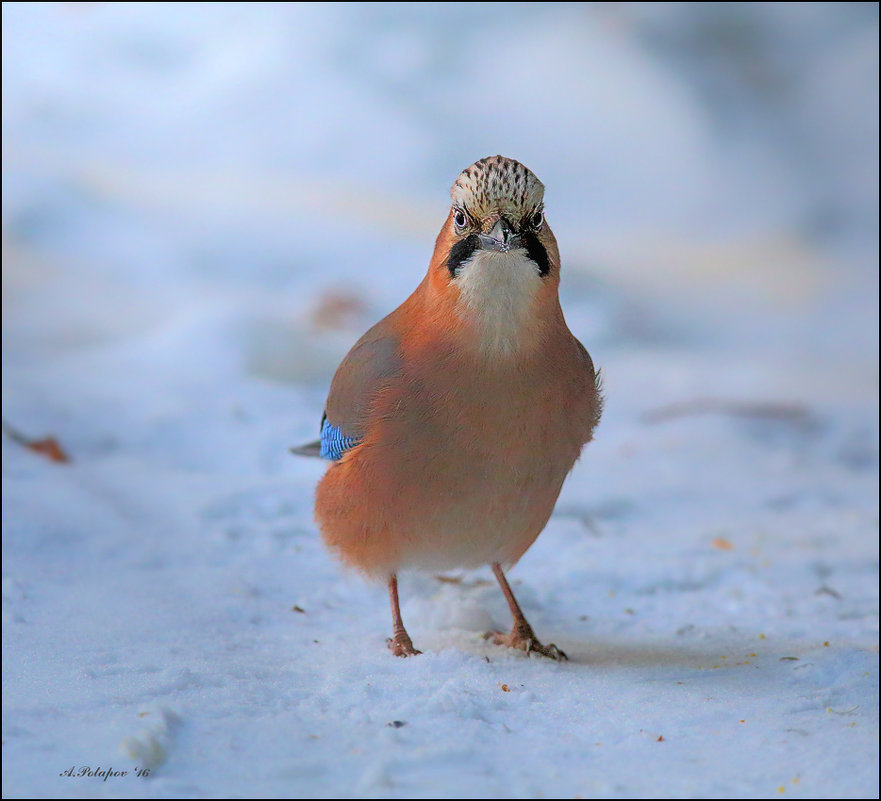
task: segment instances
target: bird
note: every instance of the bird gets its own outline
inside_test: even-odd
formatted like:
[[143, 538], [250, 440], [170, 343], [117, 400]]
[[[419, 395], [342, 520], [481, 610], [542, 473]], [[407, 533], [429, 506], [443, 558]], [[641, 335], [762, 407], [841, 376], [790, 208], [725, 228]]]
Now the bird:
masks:
[[568, 658], [555, 644], [543, 645], [526, 619], [505, 576], [546, 527], [565, 480], [599, 422], [603, 406], [601, 379], [587, 350], [568, 329], [558, 297], [561, 264], [557, 242], [545, 215], [543, 183], [519, 161], [498, 155], [480, 159], [459, 174], [451, 189], [451, 206], [437, 239], [426, 275], [409, 298], [359, 338], [335, 372], [321, 421], [319, 440], [291, 450], [300, 455], [321, 456], [331, 462], [315, 491], [315, 518], [327, 547], [346, 565], [388, 586], [394, 635], [386, 641], [394, 656], [419, 655], [401, 619], [397, 577], [400, 571], [439, 571], [490, 566], [509, 605], [514, 625], [509, 633], [490, 632], [485, 636], [497, 644], [559, 660]]

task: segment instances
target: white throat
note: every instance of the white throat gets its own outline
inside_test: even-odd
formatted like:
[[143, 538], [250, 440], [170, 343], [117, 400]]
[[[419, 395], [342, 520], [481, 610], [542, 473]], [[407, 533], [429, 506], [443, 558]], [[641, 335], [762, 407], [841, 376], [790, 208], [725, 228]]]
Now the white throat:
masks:
[[487, 356], [494, 357], [510, 356], [520, 350], [533, 327], [533, 302], [542, 282], [536, 266], [523, 249], [516, 249], [507, 253], [488, 251], [478, 251], [463, 265], [453, 281], [459, 288], [458, 312], [475, 326], [481, 351]]

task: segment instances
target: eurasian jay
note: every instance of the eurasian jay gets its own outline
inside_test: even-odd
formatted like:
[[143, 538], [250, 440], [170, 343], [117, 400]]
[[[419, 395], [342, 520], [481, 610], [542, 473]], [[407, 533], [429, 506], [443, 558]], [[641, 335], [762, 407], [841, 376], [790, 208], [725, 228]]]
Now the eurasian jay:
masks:
[[404, 569], [441, 570], [491, 565], [515, 620], [510, 634], [492, 633], [496, 643], [563, 660], [566, 655], [554, 645], [542, 646], [524, 616], [502, 571], [519, 560], [547, 524], [565, 479], [600, 419], [602, 401], [598, 378], [588, 352], [568, 329], [559, 302], [560, 260], [557, 243], [543, 213], [544, 186], [530, 170], [515, 160], [499, 156], [483, 158], [459, 174], [451, 190], [452, 206], [437, 240], [426, 276], [408, 299], [361, 337], [335, 372], [322, 421], [320, 441], [293, 451], [306, 455], [319, 455], [333, 461], [316, 490], [315, 515], [327, 546], [346, 564], [388, 584], [395, 632], [388, 645], [396, 656], [419, 655], [404, 627], [398, 602], [397, 573]]

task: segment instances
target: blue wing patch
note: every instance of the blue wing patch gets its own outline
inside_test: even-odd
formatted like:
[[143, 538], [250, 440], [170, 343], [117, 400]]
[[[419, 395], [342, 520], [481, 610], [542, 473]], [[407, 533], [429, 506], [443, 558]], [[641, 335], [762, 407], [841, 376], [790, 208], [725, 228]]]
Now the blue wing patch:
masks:
[[325, 418], [322, 423], [320, 443], [320, 457], [335, 461], [340, 459], [344, 453], [360, 444], [360, 440], [344, 435], [340, 429], [333, 425]]

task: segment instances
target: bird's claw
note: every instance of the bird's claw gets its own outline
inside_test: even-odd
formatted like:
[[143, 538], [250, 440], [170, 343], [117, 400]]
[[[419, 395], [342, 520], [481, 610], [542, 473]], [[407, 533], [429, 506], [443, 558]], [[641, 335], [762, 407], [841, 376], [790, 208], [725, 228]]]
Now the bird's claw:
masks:
[[389, 649], [395, 656], [402, 657], [408, 657], [422, 654], [420, 650], [415, 649], [409, 636], [405, 634], [402, 636], [397, 634], [392, 638], [387, 638], [386, 642]]
[[516, 628], [508, 634], [495, 631], [486, 632], [483, 639], [492, 639], [494, 644], [522, 650], [528, 654], [535, 653], [557, 661], [568, 661], [568, 657], [565, 652], [552, 643], [546, 646], [540, 643], [531, 630], [527, 632]]
[[539, 643], [537, 648], [533, 647], [534, 650], [549, 658], [559, 661], [568, 661], [568, 656], [562, 649], [558, 648], [555, 644], [551, 643], [547, 646], [543, 646]]

